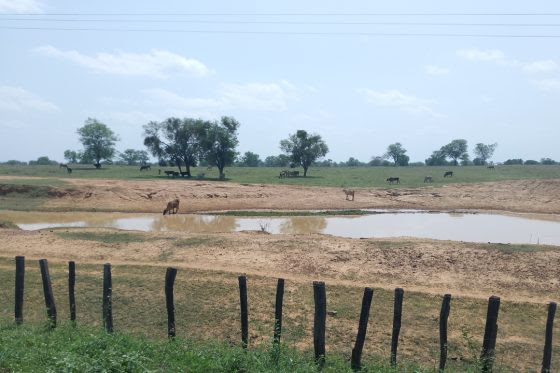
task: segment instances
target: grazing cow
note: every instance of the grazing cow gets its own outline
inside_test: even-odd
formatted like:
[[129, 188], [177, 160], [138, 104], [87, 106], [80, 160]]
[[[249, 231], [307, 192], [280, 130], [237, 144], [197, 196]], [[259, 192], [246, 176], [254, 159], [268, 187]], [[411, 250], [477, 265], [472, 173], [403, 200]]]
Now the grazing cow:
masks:
[[59, 168], [67, 168], [68, 167], [67, 164], [64, 164], [60, 163], [59, 166]]
[[390, 177], [385, 180], [391, 184], [393, 184], [395, 182], [398, 184], [400, 184], [400, 178], [398, 177]]
[[449, 177], [453, 177], [453, 171], [446, 171], [444, 174], [444, 178]]
[[70, 174], [72, 173], [72, 169], [70, 167], [66, 167], [67, 173]]
[[424, 183], [432, 183], [433, 181], [433, 180], [432, 176], [426, 176], [424, 179]]
[[149, 165], [141, 165], [140, 170], [141, 171], [146, 170], [150, 170], [151, 168], [151, 166]]
[[346, 200], [351, 200], [349, 199], [350, 195], [352, 197], [351, 201], [354, 201], [355, 194], [355, 190], [343, 189], [343, 193], [344, 192], [346, 196]]
[[164, 209], [163, 214], [164, 216], [167, 212], [168, 216], [170, 214], [177, 214], [179, 207], [180, 200], [178, 199], [176, 199], [167, 203], [167, 207]]
[[491, 165], [487, 166], [488, 169], [495, 170], [495, 166], [494, 165]]

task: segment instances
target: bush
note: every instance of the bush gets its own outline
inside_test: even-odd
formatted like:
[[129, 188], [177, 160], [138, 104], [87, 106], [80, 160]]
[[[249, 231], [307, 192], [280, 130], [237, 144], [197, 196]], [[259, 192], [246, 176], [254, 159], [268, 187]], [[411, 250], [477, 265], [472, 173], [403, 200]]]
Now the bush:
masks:
[[523, 163], [526, 165], [536, 165], [541, 164], [538, 161], [534, 160], [527, 160]]
[[542, 158], [540, 163], [544, 165], [554, 165], [558, 164], [557, 162], [549, 158]]
[[523, 163], [524, 163], [522, 159], [508, 159], [502, 164], [507, 165], [523, 165]]

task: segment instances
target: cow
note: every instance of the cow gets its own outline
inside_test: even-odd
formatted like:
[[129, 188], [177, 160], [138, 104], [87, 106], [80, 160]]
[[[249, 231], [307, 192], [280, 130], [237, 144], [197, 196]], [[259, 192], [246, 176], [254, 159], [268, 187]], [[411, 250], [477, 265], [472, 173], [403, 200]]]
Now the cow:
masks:
[[453, 177], [453, 171], [446, 171], [444, 174], [444, 178], [449, 177]]
[[149, 165], [141, 165], [140, 170], [141, 171], [146, 170], [150, 170], [151, 168], [151, 166]]
[[424, 183], [432, 183], [433, 181], [433, 180], [432, 176], [425, 176], [424, 181]]
[[398, 177], [390, 177], [385, 180], [391, 184], [393, 184], [395, 182], [398, 184], [400, 184], [400, 178]]
[[163, 212], [163, 215], [168, 214], [177, 214], [179, 207], [180, 200], [179, 199], [175, 199], [175, 200], [169, 202]]
[[344, 189], [343, 188], [343, 192], [344, 192], [346, 196], [346, 200], [351, 200], [349, 199], [350, 195], [352, 197], [351, 201], [354, 201], [355, 196], [355, 192], [354, 190]]

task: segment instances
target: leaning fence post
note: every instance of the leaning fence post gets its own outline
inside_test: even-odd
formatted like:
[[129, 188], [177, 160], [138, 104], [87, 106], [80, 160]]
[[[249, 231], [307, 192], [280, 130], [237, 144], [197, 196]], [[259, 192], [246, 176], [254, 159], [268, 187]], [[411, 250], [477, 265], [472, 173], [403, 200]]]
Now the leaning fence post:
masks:
[[313, 333], [315, 357], [316, 362], [321, 366], [323, 365], [325, 358], [325, 342], [326, 320], [326, 297], [325, 282], [314, 281], [313, 283], [315, 308]]
[[482, 370], [484, 372], [491, 372], [494, 358], [494, 353], [497, 335], [498, 325], [497, 323], [500, 303], [500, 298], [496, 296], [491, 296], [489, 299], [487, 313], [485, 331], [481, 356]]
[[551, 370], [552, 345], [553, 327], [554, 319], [556, 311], [557, 305], [555, 302], [550, 302], [548, 308], [548, 313], [546, 326], [545, 339], [545, 343], [543, 357], [541, 373], [549, 373]]
[[450, 308], [451, 294], [445, 294], [442, 303], [440, 313], [439, 324], [440, 346], [440, 352], [439, 371], [443, 372], [445, 368], [447, 357], [447, 341], [448, 333], [447, 324]]
[[76, 318], [76, 314], [75, 291], [75, 275], [76, 277], [75, 268], [75, 261], [69, 261], [68, 266], [69, 264], [68, 281], [69, 300], [70, 316], [70, 320], [75, 323]]
[[352, 349], [351, 364], [351, 368], [358, 371], [361, 367], [361, 357], [365, 340], [369, 315], [372, 299], [373, 293], [373, 289], [366, 287], [364, 291], [360, 316], [357, 336], [354, 348]]
[[397, 362], [397, 356], [398, 340], [401, 326], [402, 312], [402, 307], [404, 291], [402, 288], [395, 288], [394, 305], [394, 311], [393, 324], [391, 346], [391, 354], [390, 361], [392, 366], [395, 366]]
[[283, 306], [284, 284], [284, 279], [279, 278], [277, 282], [276, 298], [275, 307], [275, 318], [274, 333], [273, 342], [278, 345], [280, 343], [282, 327], [282, 312]]
[[23, 303], [24, 287], [25, 265], [25, 257], [21, 256], [16, 256], [15, 259], [16, 264], [15, 281], [15, 308], [14, 312], [15, 318], [15, 322], [18, 326], [23, 323]]
[[238, 277], [240, 296], [241, 320], [241, 332], [242, 344], [243, 348], [248, 348], [248, 311], [247, 288], [247, 281], [246, 276], [240, 276]]
[[112, 303], [112, 285], [111, 264], [104, 264], [103, 271], [103, 296], [102, 303], [103, 321], [105, 328], [108, 333], [113, 333]]
[[166, 271], [165, 282], [165, 289], [166, 305], [168, 320], [168, 337], [171, 338], [175, 337], [176, 333], [175, 319], [174, 298], [173, 290], [175, 278], [177, 273], [177, 269], [168, 267]]
[[47, 310], [47, 314], [52, 328], [56, 327], [57, 318], [57, 314], [51, 282], [48, 266], [48, 263], [46, 259], [40, 259], [39, 262], [41, 273], [43, 288], [45, 303]]

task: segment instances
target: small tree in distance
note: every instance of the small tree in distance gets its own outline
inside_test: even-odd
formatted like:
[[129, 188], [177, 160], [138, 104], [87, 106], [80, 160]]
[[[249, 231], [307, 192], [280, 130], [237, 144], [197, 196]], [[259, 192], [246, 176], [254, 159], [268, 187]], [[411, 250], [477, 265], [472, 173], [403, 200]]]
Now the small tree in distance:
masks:
[[455, 166], [458, 165], [458, 158], [464, 161], [468, 161], [467, 141], [463, 139], [457, 139], [442, 147], [441, 151], [448, 157], [452, 159]]
[[77, 132], [84, 147], [84, 154], [85, 156], [94, 160], [96, 169], [101, 167], [101, 160], [106, 160], [110, 161], [113, 157], [115, 153], [114, 143], [119, 140], [112, 130], [106, 125], [93, 118], [88, 118], [85, 122], [84, 126], [78, 129]]
[[78, 163], [79, 157], [79, 153], [75, 151], [69, 150], [65, 150], [64, 152], [64, 156], [65, 160], [69, 163]]
[[304, 177], [306, 177], [309, 166], [319, 159], [327, 154], [329, 150], [327, 145], [318, 134], [308, 134], [308, 132], [304, 130], [298, 130], [295, 134], [291, 134], [288, 139], [285, 139], [280, 142], [280, 148], [290, 157], [292, 162], [304, 168]]
[[383, 157], [386, 158], [392, 158], [395, 166], [407, 166], [409, 161], [409, 157], [405, 154], [407, 151], [402, 145], [398, 142], [388, 146], [387, 151]]
[[474, 150], [474, 153], [476, 157], [473, 161], [475, 165], [484, 165], [488, 162], [486, 161], [491, 158], [498, 144], [497, 143], [491, 144], [476, 143]]
[[246, 151], [239, 161], [239, 166], [246, 167], [256, 167], [260, 166], [262, 162], [259, 155], [250, 151]]

